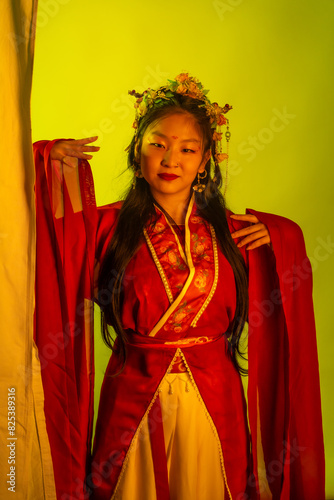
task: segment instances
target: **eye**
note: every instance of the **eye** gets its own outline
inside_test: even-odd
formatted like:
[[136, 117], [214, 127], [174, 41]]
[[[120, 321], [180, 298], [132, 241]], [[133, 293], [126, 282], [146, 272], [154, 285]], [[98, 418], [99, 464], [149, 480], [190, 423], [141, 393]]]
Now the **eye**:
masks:
[[183, 149], [183, 152], [188, 153], [193, 153], [197, 152], [193, 150], [188, 148]]
[[164, 145], [159, 143], [150, 143], [150, 145], [160, 148], [164, 148]]

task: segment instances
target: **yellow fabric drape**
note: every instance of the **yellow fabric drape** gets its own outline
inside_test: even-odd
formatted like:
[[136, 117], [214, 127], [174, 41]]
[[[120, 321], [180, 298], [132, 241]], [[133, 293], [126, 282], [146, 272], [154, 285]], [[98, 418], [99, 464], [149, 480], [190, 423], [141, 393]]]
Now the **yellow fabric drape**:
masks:
[[[219, 438], [213, 432], [213, 422], [209, 420], [204, 403], [196, 389], [188, 372], [166, 374], [160, 384], [159, 395], [162, 412], [161, 420], [163, 424], [167, 461], [170, 497], [174, 499], [209, 500], [227, 500], [231, 498], [229, 493], [225, 488], [224, 478], [221, 459]], [[157, 500], [152, 453], [150, 439], [150, 428], [147, 414], [134, 438], [115, 494], [111, 500]]]
[[1, 212], [0, 221], [0, 281], [1, 285], [0, 316], [1, 348], [0, 374], [0, 499], [14, 498], [18, 500], [56, 500], [52, 463], [44, 416], [44, 400], [39, 361], [33, 339], [35, 256], [34, 174], [31, 137], [30, 102], [37, 0], [0, 0], [0, 83], [1, 121], [0, 146], [1, 154], [0, 187]]

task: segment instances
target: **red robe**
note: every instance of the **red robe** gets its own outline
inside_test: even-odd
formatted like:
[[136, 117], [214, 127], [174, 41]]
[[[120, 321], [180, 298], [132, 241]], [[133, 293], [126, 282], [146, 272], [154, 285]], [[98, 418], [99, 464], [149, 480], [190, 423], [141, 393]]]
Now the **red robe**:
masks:
[[[219, 276], [213, 296], [196, 323], [196, 315], [214, 288], [215, 275], [204, 259], [196, 263], [201, 242], [210, 260], [214, 253], [208, 228], [201, 227], [194, 210], [190, 215], [189, 234], [194, 235], [202, 231], [202, 241], [191, 243], [195, 272], [185, 299], [162, 326], [151, 336], [152, 329], [176, 299], [188, 277], [177, 251], [171, 252], [171, 262], [162, 262], [168, 253], [160, 249], [166, 243], [164, 230], [159, 244], [159, 234], [147, 235], [165, 274], [175, 265], [180, 267], [166, 279], [170, 284], [168, 294], [163, 284], [163, 273], [159, 273], [147, 240], [127, 267], [124, 285], [126, 292], [122, 316], [123, 326], [130, 332], [129, 357], [124, 373], [116, 378], [106, 378], [103, 384], [92, 467], [87, 476], [92, 419], [93, 361], [90, 305], [94, 292], [94, 263], [102, 259], [114, 227], [120, 203], [96, 209], [92, 176], [88, 162], [80, 162], [79, 175], [82, 198], [79, 204], [72, 196], [60, 168], [57, 176], [53, 173], [48, 156], [53, 143], [42, 142], [35, 144], [37, 221], [36, 341], [40, 351], [45, 398], [45, 412], [53, 459], [58, 499], [86, 498], [85, 477], [95, 499], [109, 499], [116, 484], [132, 437], [176, 351], [176, 346], [163, 344], [167, 339], [175, 341], [187, 337], [208, 337], [212, 342], [181, 348], [216, 427], [223, 451], [229, 490], [233, 499], [265, 498], [258, 470], [264, 467], [273, 499], [324, 499], [324, 458], [317, 353], [312, 298], [312, 275], [300, 228], [288, 219], [251, 210], [269, 229], [274, 252], [266, 246], [243, 253], [249, 270], [249, 325], [248, 344], [249, 366], [248, 404], [252, 460], [248, 453], [249, 438], [240, 378], [227, 354], [224, 333], [228, 328], [235, 310], [235, 289], [233, 273], [223, 254], [218, 249]], [[197, 278], [197, 285], [206, 282], [198, 298], [192, 293]], [[227, 218], [232, 231], [245, 225]], [[61, 189], [60, 205], [54, 202], [56, 187]], [[169, 245], [176, 243], [171, 234], [166, 240]], [[116, 359], [112, 356], [108, 370], [112, 370]], [[172, 281], [176, 275], [180, 275], [180, 283]]]

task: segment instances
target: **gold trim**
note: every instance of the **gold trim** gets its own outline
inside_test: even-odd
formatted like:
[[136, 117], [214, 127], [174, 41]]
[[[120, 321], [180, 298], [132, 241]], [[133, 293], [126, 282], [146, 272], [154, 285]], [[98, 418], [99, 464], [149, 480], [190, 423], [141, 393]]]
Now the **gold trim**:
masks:
[[224, 462], [224, 458], [220, 440], [219, 437], [218, 432], [210, 414], [201, 395], [193, 376], [189, 366], [184, 355], [184, 354], [180, 348], [178, 348], [177, 351], [178, 354], [182, 359], [184, 363], [199, 400], [203, 407], [210, 424], [213, 432], [218, 444], [223, 476], [225, 484], [230, 500], [232, 500], [232, 496], [228, 485]]
[[211, 342], [217, 339], [213, 338], [211, 338], [204, 336], [200, 336], [202, 337], [197, 337], [185, 338], [175, 341], [168, 341], [164, 342], [164, 345], [169, 345], [171, 346], [176, 345], [174, 346], [181, 345], [187, 345], [192, 344], [196, 345]]
[[193, 194], [192, 198], [191, 198], [186, 216], [185, 221], [185, 250], [186, 258], [188, 265], [189, 269], [194, 269], [193, 261], [192, 259], [190, 246], [191, 242], [191, 236], [189, 228], [189, 219], [192, 212], [193, 207], [195, 199], [194, 194]]
[[195, 328], [199, 319], [208, 305], [212, 298], [216, 290], [218, 282], [219, 269], [218, 258], [218, 252], [215, 231], [212, 225], [210, 223], [210, 228], [211, 232], [213, 248], [214, 258], [214, 268], [215, 268], [214, 272], [215, 274], [213, 283], [210, 292], [205, 301], [192, 322], [190, 326]]
[[192, 197], [191, 201], [190, 201], [186, 217], [186, 224], [185, 228], [186, 234], [186, 242], [185, 247], [189, 268], [189, 275], [186, 282], [183, 287], [183, 288], [174, 302], [170, 306], [165, 313], [152, 330], [149, 334], [149, 336], [155, 336], [157, 332], [161, 329], [173, 312], [174, 312], [181, 302], [187, 291], [192, 281], [195, 274], [195, 268], [192, 259], [190, 249], [190, 233], [188, 225], [188, 221], [193, 207], [194, 201], [194, 197]]
[[122, 468], [112, 496], [110, 500], [114, 500], [121, 481], [126, 469], [126, 467], [130, 457], [131, 451], [136, 441], [137, 435], [140, 431], [146, 418], [152, 407], [156, 399], [161, 391], [161, 387], [163, 383], [166, 376], [171, 373], [171, 370], [176, 360], [181, 352], [179, 348], [176, 351], [172, 360], [162, 378], [153, 396], [151, 401], [144, 414], [142, 418], [132, 439], [129, 447], [123, 462]]
[[165, 274], [161, 264], [158, 258], [153, 245], [150, 239], [146, 230], [145, 228], [144, 230], [144, 235], [152, 255], [155, 264], [157, 268], [163, 283], [166, 292], [169, 300], [170, 304], [172, 304], [174, 299], [170, 288], [168, 280]]

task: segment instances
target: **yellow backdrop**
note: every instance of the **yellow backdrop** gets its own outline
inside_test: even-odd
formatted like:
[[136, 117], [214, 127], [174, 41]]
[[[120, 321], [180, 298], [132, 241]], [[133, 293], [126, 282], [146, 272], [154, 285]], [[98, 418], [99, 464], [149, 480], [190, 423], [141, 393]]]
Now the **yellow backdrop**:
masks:
[[[334, 433], [332, 423], [332, 391], [334, 376], [332, 356], [333, 336], [330, 324], [334, 300], [331, 280], [334, 266], [334, 226], [332, 149], [333, 83], [332, 61], [334, 0], [305, 1], [227, 0], [172, 0], [168, 2], [103, 0], [40, 0], [37, 18], [37, 39], [32, 101], [33, 139], [80, 138], [97, 134], [102, 147], [92, 163], [94, 174], [98, 205], [117, 200], [130, 180], [128, 174], [122, 175], [126, 166], [124, 149], [129, 143], [133, 118], [133, 103], [127, 95], [127, 90], [158, 86], [184, 70], [198, 77], [210, 91], [209, 96], [221, 104], [230, 103], [234, 108], [229, 115], [232, 136], [230, 154], [230, 174], [227, 200], [233, 211], [242, 212], [248, 207], [282, 215], [294, 220], [302, 227], [314, 272], [314, 295], [317, 326], [327, 465], [327, 494], [334, 497]], [[109, 353], [98, 339], [97, 388], [101, 385], [102, 373]]]

